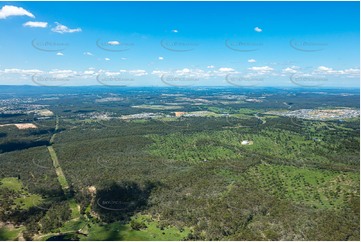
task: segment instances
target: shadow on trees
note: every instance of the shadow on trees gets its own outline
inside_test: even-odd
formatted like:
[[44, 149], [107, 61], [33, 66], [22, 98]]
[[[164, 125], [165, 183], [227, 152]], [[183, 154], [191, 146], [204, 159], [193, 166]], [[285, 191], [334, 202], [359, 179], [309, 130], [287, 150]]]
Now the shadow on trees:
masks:
[[129, 218], [136, 213], [141, 211], [147, 208], [148, 203], [148, 199], [152, 190], [156, 187], [156, 184], [148, 182], [142, 187], [138, 184], [134, 182], [126, 181], [119, 184], [114, 182], [106, 186], [102, 189], [97, 191], [93, 206], [94, 206], [94, 211], [99, 214], [102, 221], [107, 222], [122, 221], [124, 222], [129, 221]]
[[42, 141], [26, 142], [11, 142], [5, 143], [0, 145], [0, 153], [10, 152], [13, 151], [26, 149], [34, 147], [43, 146], [47, 146], [49, 145], [49, 141], [45, 140], [40, 140]]

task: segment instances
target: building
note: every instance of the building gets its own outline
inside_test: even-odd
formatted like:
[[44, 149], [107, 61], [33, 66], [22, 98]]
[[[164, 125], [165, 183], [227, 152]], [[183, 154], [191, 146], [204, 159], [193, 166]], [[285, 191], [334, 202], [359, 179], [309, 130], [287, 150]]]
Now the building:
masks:
[[245, 140], [244, 139], [241, 143], [241, 145], [253, 145], [253, 141]]

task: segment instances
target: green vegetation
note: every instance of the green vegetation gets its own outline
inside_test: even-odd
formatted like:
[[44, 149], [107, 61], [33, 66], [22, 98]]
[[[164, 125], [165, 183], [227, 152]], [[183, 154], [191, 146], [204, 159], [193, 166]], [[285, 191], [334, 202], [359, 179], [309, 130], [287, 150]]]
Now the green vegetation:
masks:
[[65, 177], [61, 167], [58, 160], [56, 153], [53, 147], [52, 146], [48, 146], [49, 153], [53, 161], [53, 165], [55, 169], [58, 179], [59, 182], [62, 188], [65, 193], [68, 191], [69, 187], [69, 185]]
[[[319, 108], [322, 103], [329, 107], [336, 106], [359, 108], [359, 96], [317, 95], [302, 92], [292, 95], [283, 90], [275, 91], [255, 90], [239, 95], [239, 90], [199, 90], [129, 89], [108, 93], [103, 90], [71, 94], [62, 93], [53, 100], [34, 99], [34, 103], [47, 106], [57, 116], [40, 119], [32, 114], [5, 117], [4, 122], [37, 122], [38, 130], [18, 130], [10, 126], [0, 127], [0, 238], [6, 240], [16, 239], [22, 236], [27, 240], [249, 240], [360, 240], [359, 206], [360, 156], [359, 119], [321, 121], [296, 119], [268, 115], [267, 111], [300, 108]], [[99, 116], [119, 117], [147, 111], [161, 113], [164, 118], [155, 119], [123, 120], [117, 118], [99, 120]], [[178, 106], [185, 112], [193, 114], [203, 110], [203, 117], [170, 117]], [[122, 96], [122, 102], [96, 102], [99, 98]], [[242, 102], [244, 96], [260, 99], [263, 95], [262, 102]], [[253, 141], [252, 145], [241, 145], [244, 140]], [[32, 142], [38, 139], [45, 143]], [[188, 97], [180, 99], [179, 94]]]
[[181, 240], [187, 237], [190, 232], [190, 229], [179, 229], [173, 226], [161, 226], [158, 222], [154, 220], [149, 216], [142, 215], [138, 215], [129, 223], [124, 225], [117, 223], [113, 223], [101, 226], [102, 225], [97, 225], [91, 226], [90, 233], [88, 237], [84, 237], [85, 240], [132, 240], [130, 241], [145, 240], [147, 241], [152, 240]]
[[[11, 210], [19, 209], [22, 210], [26, 210], [34, 206], [41, 204], [42, 200], [41, 196], [37, 194], [33, 194], [29, 193], [22, 183], [18, 178], [4, 178], [0, 180], [0, 192], [1, 190], [0, 196], [1, 200], [8, 199], [12, 199], [9, 201], [7, 201], [7, 204], [13, 204], [10, 206]], [[11, 194], [11, 198], [9, 197], [9, 193]]]
[[0, 240], [4, 241], [8, 240], [13, 241], [17, 239], [20, 235], [20, 234], [24, 228], [20, 228], [12, 229], [4, 227], [3, 227], [1, 228], [0, 229]]
[[241, 135], [230, 131], [222, 131], [218, 132], [203, 132], [192, 134], [188, 134], [176, 133], [165, 136], [155, 135], [149, 136], [154, 142], [149, 148], [151, 154], [171, 161], [177, 161], [193, 163], [208, 161], [213, 161], [221, 159], [240, 159], [241, 157], [240, 152], [236, 152], [240, 147]]
[[0, 189], [2, 189], [6, 188], [14, 191], [19, 192], [23, 189], [23, 185], [19, 179], [14, 177], [11, 177], [7, 178], [3, 178], [0, 182]]
[[282, 165], [271, 165], [266, 163], [250, 168], [246, 173], [241, 175], [235, 174], [226, 170], [222, 170], [219, 174], [237, 182], [257, 184], [265, 192], [270, 193], [280, 198], [292, 200], [298, 204], [312, 206], [316, 208], [329, 208], [338, 209], [347, 204], [352, 196], [358, 196], [360, 175], [356, 173], [349, 173], [329, 171]]

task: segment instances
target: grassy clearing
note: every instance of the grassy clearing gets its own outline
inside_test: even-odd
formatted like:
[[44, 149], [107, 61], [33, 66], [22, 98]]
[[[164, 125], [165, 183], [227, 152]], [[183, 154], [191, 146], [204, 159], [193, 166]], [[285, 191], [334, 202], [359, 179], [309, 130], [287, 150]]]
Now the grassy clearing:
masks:
[[64, 192], [67, 193], [69, 188], [69, 185], [67, 181], [60, 165], [55, 151], [53, 147], [52, 146], [48, 146], [48, 150], [52, 160], [53, 160], [53, 165], [56, 171], [56, 172], [58, 179], [59, 182]]
[[15, 191], [19, 192], [23, 189], [23, 185], [22, 182], [18, 179], [14, 177], [9, 177], [1, 179], [0, 184], [0, 188], [6, 188]]
[[149, 120], [145, 119], [135, 119], [130, 121], [133, 123], [140, 123], [141, 124], [149, 122]]
[[86, 221], [83, 219], [80, 219], [76, 220], [71, 220], [66, 222], [60, 229], [61, 232], [73, 231], [77, 231], [83, 228], [87, 225], [87, 221]]
[[188, 228], [179, 229], [173, 226], [169, 226], [163, 227], [159, 225], [158, 221], [153, 220], [150, 216], [140, 215], [133, 218], [133, 221], [140, 223], [144, 223], [147, 229], [141, 230], [135, 230], [131, 228], [130, 224], [127, 224], [127, 230], [123, 232], [124, 239], [129, 240], [133, 240], [137, 237], [141, 237], [145, 240], [181, 240], [187, 236], [190, 232], [192, 231]]
[[87, 240], [127, 240], [134, 241], [143, 240], [174, 241], [183, 239], [190, 233], [190, 229], [186, 228], [181, 230], [173, 226], [167, 226], [162, 228], [157, 221], [153, 220], [150, 216], [142, 215], [137, 215], [139, 216], [134, 216], [132, 220], [137, 223], [142, 224], [144, 228], [136, 230], [131, 227], [132, 222], [124, 225], [117, 223], [108, 224], [106, 225], [92, 224], [88, 231], [90, 231], [89, 236], [82, 239]]
[[80, 208], [78, 204], [77, 203], [73, 197], [72, 199], [70, 199], [68, 203], [69, 203], [69, 206], [71, 210], [71, 218], [74, 219], [79, 218], [80, 216]]
[[16, 206], [20, 206], [20, 209], [22, 209], [26, 210], [34, 206], [41, 204], [42, 200], [43, 201], [42, 197], [36, 194], [22, 194], [21, 197], [16, 198], [14, 201], [15, 204], [14, 207], [15, 210]]
[[68, 221], [63, 224], [63, 226], [57, 229], [57, 232], [51, 232], [44, 234], [39, 235], [34, 237], [34, 240], [46, 241], [47, 240], [50, 238], [55, 236], [56, 237], [60, 235], [61, 234], [69, 234], [69, 237], [73, 236], [71, 235], [77, 236], [81, 237], [79, 238], [85, 237], [86, 240], [86, 236], [76, 234], [76, 231], [81, 230], [85, 227], [88, 223], [85, 219], [81, 218], [78, 219], [73, 219]]
[[259, 110], [252, 109], [246, 108], [242, 108], [239, 110], [239, 114], [248, 115], [253, 115], [261, 111]]
[[3, 227], [1, 228], [0, 229], [0, 241], [13, 241], [17, 239], [22, 231], [24, 230], [24, 227], [23, 227], [12, 229], [4, 227]]
[[[29, 193], [25, 187], [24, 187], [22, 182], [16, 178], [12, 177], [7, 177], [9, 178], [4, 178], [0, 180], [0, 190], [3, 189], [8, 189], [14, 192], [11, 197], [6, 197], [6, 199], [12, 199], [13, 202], [12, 209], [15, 209], [20, 208], [18, 209], [26, 210], [34, 206], [40, 205], [43, 200], [41, 196], [37, 194], [33, 194]], [[5, 199], [5, 198], [0, 195], [0, 198]]]

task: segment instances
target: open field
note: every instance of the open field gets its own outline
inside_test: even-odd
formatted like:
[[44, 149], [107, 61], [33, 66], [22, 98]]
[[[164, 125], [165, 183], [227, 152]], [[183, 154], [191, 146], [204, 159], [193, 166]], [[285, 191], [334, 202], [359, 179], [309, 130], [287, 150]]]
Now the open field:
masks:
[[26, 129], [35, 129], [38, 127], [34, 124], [30, 123], [25, 123], [23, 124], [6, 124], [0, 125], [0, 127], [4, 127], [13, 125], [19, 129], [19, 130]]

